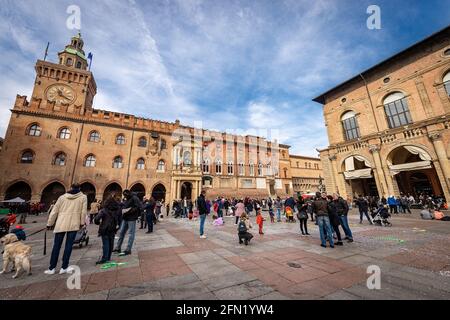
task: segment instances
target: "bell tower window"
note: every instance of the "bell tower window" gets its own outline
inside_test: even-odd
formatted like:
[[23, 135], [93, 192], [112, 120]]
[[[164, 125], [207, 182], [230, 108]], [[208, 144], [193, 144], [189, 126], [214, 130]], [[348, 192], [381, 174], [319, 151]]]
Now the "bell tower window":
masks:
[[67, 58], [66, 63], [67, 66], [72, 66], [73, 65], [73, 61], [72, 58]]
[[76, 64], [76, 68], [81, 69], [82, 65], [80, 61], [79, 60]]

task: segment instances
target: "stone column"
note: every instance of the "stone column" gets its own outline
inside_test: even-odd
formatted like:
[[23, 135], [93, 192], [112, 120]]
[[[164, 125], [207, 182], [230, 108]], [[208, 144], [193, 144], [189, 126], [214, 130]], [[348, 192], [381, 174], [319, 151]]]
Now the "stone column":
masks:
[[430, 139], [433, 143], [433, 145], [438, 158], [439, 163], [444, 177], [440, 182], [444, 192], [446, 199], [450, 199], [449, 195], [450, 195], [449, 187], [450, 183], [450, 166], [443, 141], [442, 140], [442, 136], [440, 132], [433, 132], [428, 135]]
[[336, 155], [330, 155], [329, 158], [331, 170], [331, 178], [332, 182], [333, 190], [330, 190], [327, 192], [332, 191], [334, 194], [334, 192], [338, 192], [339, 194], [339, 191], [337, 183], [337, 172], [336, 172], [334, 163], [335, 163], [337, 158]]
[[375, 168], [372, 169], [375, 171], [374, 176], [378, 178], [374, 180], [377, 182], [377, 187], [379, 192], [379, 196], [382, 197], [383, 196], [387, 197], [388, 187], [388, 183], [387, 183], [382, 164], [381, 159], [379, 152], [380, 150], [380, 146], [376, 145], [369, 145], [369, 150], [372, 154], [374, 162]]

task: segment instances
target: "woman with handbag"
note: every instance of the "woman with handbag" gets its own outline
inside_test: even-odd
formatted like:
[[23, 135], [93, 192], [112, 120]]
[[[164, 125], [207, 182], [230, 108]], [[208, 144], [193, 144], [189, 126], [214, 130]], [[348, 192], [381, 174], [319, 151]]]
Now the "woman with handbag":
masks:
[[310, 235], [308, 232], [307, 227], [308, 213], [307, 215], [308, 204], [304, 202], [305, 201], [301, 198], [300, 198], [297, 204], [298, 211], [297, 216], [299, 220], [300, 224], [300, 229], [303, 237], [305, 235]]

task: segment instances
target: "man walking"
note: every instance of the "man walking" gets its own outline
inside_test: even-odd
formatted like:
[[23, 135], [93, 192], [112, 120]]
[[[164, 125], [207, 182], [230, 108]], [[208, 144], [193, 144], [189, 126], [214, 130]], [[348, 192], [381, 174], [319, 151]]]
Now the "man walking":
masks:
[[65, 247], [63, 256], [62, 265], [59, 274], [70, 273], [73, 271], [69, 266], [69, 262], [71, 255], [73, 244], [78, 230], [80, 230], [85, 224], [87, 213], [87, 197], [80, 190], [80, 184], [73, 184], [70, 191], [59, 197], [52, 210], [49, 216], [47, 224], [47, 229], [54, 230], [54, 242], [52, 250], [49, 269], [43, 273], [50, 275], [54, 275], [58, 260], [61, 247], [65, 237], [66, 237]]
[[333, 194], [333, 200], [335, 204], [337, 213], [339, 217], [340, 223], [345, 234], [345, 240], [348, 240], [349, 242], [353, 242], [353, 238], [351, 230], [348, 223], [348, 217], [349, 207], [347, 202], [343, 198], [336, 194]]
[[[125, 200], [122, 212], [123, 212], [123, 218], [121, 224], [119, 238], [116, 249], [115, 248], [114, 252], [118, 252], [121, 255], [130, 255], [135, 236], [136, 226], [136, 221], [140, 215], [141, 205], [139, 198], [135, 194], [130, 192], [130, 190], [125, 190], [123, 193]], [[129, 234], [127, 249], [123, 252], [121, 251], [121, 247], [128, 229], [128, 236]]]
[[363, 220], [363, 215], [365, 215], [370, 224], [374, 224], [373, 223], [368, 213], [369, 204], [367, 200], [361, 195], [360, 194], [357, 200], [356, 199], [356, 204], [358, 207], [360, 215], [360, 224], [362, 224]]
[[206, 234], [204, 232], [204, 226], [207, 214], [209, 213], [207, 209], [206, 199], [205, 198], [206, 194], [206, 190], [202, 190], [202, 191], [200, 195], [197, 199], [197, 206], [199, 211], [200, 221], [200, 238], [204, 239], [206, 238]]
[[[326, 239], [327, 237], [331, 248], [334, 248], [333, 236], [333, 232], [331, 226], [328, 214], [328, 204], [325, 192], [321, 196], [320, 192], [316, 192], [316, 199], [313, 203], [313, 208], [316, 215], [316, 220], [318, 224], [319, 228], [321, 243], [322, 247], [326, 248]], [[326, 237], [324, 236], [326, 232]]]

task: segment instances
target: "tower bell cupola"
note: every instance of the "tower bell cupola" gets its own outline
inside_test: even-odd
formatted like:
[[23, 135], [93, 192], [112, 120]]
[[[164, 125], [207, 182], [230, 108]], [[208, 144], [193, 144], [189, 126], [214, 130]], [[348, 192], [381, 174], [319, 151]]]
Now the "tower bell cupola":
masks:
[[66, 45], [65, 49], [58, 53], [59, 60], [59, 64], [83, 70], [87, 70], [88, 65], [85, 53], [83, 50], [84, 42], [81, 36], [81, 33], [78, 33], [77, 35], [71, 38], [70, 44]]

